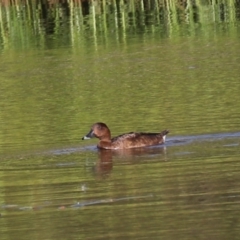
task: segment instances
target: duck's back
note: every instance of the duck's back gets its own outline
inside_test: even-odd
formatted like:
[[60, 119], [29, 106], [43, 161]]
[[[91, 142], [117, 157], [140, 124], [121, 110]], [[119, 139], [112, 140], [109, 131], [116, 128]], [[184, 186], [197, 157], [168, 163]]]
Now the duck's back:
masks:
[[133, 148], [149, 146], [161, 144], [165, 142], [165, 137], [168, 133], [167, 129], [162, 132], [160, 133], [144, 133], [138, 132], [140, 133], [131, 132], [124, 134], [118, 136], [111, 139], [112, 144], [113, 148], [117, 149], [128, 148]]

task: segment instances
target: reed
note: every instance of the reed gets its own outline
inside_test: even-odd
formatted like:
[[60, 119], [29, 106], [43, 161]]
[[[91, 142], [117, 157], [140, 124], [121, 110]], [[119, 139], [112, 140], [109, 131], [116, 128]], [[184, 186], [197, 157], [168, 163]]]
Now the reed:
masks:
[[216, 1], [190, 0], [181, 1], [173, 0], [103, 0], [99, 1], [89, 0], [42, 0], [38, 1], [22, 0], [0, 0], [0, 37], [3, 47], [6, 48], [15, 43], [19, 46], [25, 46], [39, 44], [44, 44], [45, 38], [49, 35], [53, 35], [57, 38], [62, 36], [63, 32], [70, 37], [71, 44], [74, 46], [79, 40], [86, 41], [89, 37], [93, 39], [96, 46], [101, 42], [108, 43], [110, 37], [114, 37], [117, 42], [125, 42], [128, 36], [144, 33], [164, 35], [170, 37], [176, 37], [186, 30], [191, 35], [195, 36], [196, 24], [200, 24], [207, 31], [209, 24], [216, 24], [224, 22], [228, 23], [229, 29], [239, 18], [236, 0], [220, 0]]

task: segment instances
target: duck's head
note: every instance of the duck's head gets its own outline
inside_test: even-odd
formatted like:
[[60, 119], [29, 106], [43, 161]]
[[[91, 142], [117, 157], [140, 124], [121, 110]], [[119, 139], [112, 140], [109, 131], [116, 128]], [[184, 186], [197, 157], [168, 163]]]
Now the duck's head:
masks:
[[82, 140], [90, 139], [91, 138], [95, 137], [100, 139], [101, 140], [106, 141], [110, 141], [111, 137], [110, 131], [106, 124], [101, 122], [100, 122], [93, 124], [91, 128], [91, 129], [88, 134], [83, 137]]

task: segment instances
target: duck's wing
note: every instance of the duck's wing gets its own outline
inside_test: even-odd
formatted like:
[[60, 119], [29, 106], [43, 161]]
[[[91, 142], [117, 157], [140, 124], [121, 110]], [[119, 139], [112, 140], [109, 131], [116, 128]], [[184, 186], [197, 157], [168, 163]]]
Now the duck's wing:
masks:
[[166, 134], [170, 131], [167, 130], [162, 131], [164, 132], [158, 133], [146, 133], [138, 132], [140, 133], [131, 132], [117, 136], [117, 137], [112, 138], [112, 144], [117, 147], [124, 148], [129, 148], [142, 147], [160, 144], [163, 143], [164, 143]]

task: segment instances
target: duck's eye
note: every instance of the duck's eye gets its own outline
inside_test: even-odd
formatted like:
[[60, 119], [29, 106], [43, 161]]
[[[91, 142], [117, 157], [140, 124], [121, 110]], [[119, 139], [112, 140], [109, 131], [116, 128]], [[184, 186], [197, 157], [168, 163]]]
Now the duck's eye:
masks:
[[98, 130], [102, 130], [102, 126], [98, 126]]

